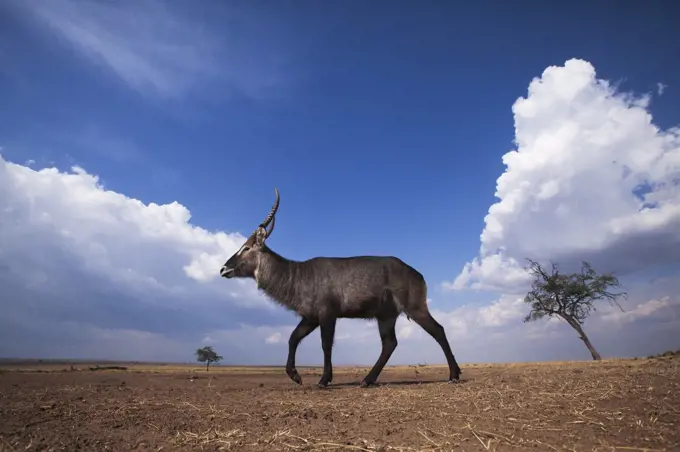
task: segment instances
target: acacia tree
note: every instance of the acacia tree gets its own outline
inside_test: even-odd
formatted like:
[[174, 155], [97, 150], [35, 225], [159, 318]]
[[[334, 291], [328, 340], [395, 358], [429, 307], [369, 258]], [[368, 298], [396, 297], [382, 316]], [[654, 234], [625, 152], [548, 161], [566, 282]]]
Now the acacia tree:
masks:
[[206, 371], [209, 371], [209, 365], [213, 362], [218, 362], [224, 358], [219, 355], [213, 350], [212, 346], [205, 346], [205, 347], [197, 349], [195, 353], [196, 353], [197, 357], [197, 361], [202, 362], [206, 362]]
[[530, 263], [529, 272], [534, 278], [532, 289], [525, 297], [524, 301], [531, 305], [531, 310], [523, 322], [535, 321], [544, 317], [559, 316], [575, 329], [595, 360], [600, 360], [601, 356], [593, 346], [583, 329], [584, 320], [596, 309], [594, 303], [600, 300], [605, 300], [623, 310], [616, 299], [621, 296], [626, 297], [626, 292], [617, 293], [609, 291], [610, 287], [621, 287], [618, 279], [610, 273], [598, 275], [588, 262], [582, 262], [582, 267], [580, 272], [569, 274], [561, 274], [556, 264], [551, 262], [551, 270], [547, 271], [538, 263], [528, 258]]

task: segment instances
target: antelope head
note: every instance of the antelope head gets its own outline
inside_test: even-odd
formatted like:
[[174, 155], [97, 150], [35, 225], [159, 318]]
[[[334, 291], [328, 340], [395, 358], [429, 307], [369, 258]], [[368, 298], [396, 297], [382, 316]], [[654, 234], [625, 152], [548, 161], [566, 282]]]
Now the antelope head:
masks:
[[[265, 241], [271, 234], [275, 225], [275, 215], [279, 206], [280, 199], [278, 190], [275, 188], [276, 199], [272, 209], [264, 220], [247, 239], [240, 249], [225, 262], [220, 271], [220, 276], [227, 278], [239, 277], [244, 278], [249, 277], [256, 278], [261, 253], [265, 245]], [[271, 226], [267, 229], [270, 224]]]

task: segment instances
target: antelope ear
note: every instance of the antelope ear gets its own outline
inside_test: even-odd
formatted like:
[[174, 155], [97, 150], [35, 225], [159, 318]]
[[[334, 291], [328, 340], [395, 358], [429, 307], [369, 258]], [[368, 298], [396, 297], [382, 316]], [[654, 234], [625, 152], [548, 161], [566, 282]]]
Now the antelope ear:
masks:
[[265, 228], [261, 227], [258, 227], [255, 233], [255, 241], [256, 245], [260, 247], [263, 246], [267, 235]]

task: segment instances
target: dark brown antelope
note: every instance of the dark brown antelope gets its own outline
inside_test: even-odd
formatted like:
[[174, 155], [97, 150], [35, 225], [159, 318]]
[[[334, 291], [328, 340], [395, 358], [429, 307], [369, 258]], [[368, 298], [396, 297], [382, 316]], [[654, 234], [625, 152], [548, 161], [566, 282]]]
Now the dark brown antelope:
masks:
[[363, 388], [375, 383], [379, 375], [397, 346], [395, 326], [398, 317], [402, 312], [419, 325], [437, 341], [446, 356], [450, 373], [448, 381], [453, 382], [459, 379], [461, 371], [452, 353], [443, 327], [431, 316], [426, 302], [427, 288], [424, 278], [419, 272], [396, 257], [387, 256], [317, 257], [302, 261], [289, 260], [270, 249], [265, 242], [275, 227], [275, 217], [280, 201], [279, 192], [275, 188], [276, 198], [275, 203], [265, 219], [248, 238], [245, 243], [221, 268], [220, 275], [226, 278], [251, 278], [255, 280], [258, 288], [276, 302], [300, 316], [301, 320], [290, 336], [286, 373], [296, 383], [301, 384], [302, 380], [295, 367], [296, 351], [300, 341], [320, 326], [322, 347], [324, 355], [324, 370], [318, 385], [323, 388], [333, 380], [331, 356], [337, 318], [376, 319], [382, 344], [382, 351], [374, 366], [360, 383]]

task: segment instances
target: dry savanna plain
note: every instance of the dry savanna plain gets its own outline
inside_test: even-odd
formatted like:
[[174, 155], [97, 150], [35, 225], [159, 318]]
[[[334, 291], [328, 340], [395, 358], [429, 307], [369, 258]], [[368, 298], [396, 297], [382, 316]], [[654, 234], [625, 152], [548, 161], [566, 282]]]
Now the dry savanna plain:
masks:
[[680, 450], [680, 357], [676, 352], [657, 357], [593, 362], [560, 362], [493, 365], [463, 365], [462, 381], [456, 384], [446, 384], [447, 369], [443, 366], [413, 366], [387, 367], [381, 375], [379, 387], [360, 389], [358, 383], [368, 369], [355, 367], [336, 367], [333, 382], [326, 390], [315, 387], [321, 368], [299, 368], [304, 385], [293, 384], [280, 367], [256, 368], [217, 366], [207, 372], [200, 366], [117, 364], [127, 369], [96, 369], [96, 363], [4, 363], [0, 368], [0, 451], [61, 450], [126, 451], [130, 450], [337, 451], [522, 451], [631, 451]]

